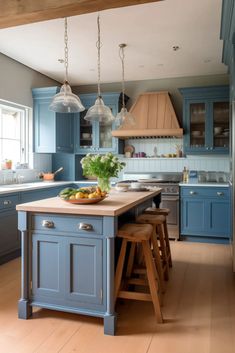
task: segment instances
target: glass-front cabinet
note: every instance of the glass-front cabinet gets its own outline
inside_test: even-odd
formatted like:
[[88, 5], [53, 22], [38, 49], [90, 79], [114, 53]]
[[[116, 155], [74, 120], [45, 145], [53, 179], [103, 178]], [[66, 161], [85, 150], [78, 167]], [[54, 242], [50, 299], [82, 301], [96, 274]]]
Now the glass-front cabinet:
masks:
[[[83, 112], [76, 114], [75, 121], [75, 153], [78, 154], [110, 152], [117, 153], [122, 153], [122, 141], [116, 138], [112, 137], [111, 132], [115, 128], [115, 122], [111, 125], [102, 125], [97, 122], [89, 122], [84, 119], [88, 109], [93, 105], [94, 105], [97, 94], [81, 94], [80, 97], [82, 102], [86, 109]], [[119, 110], [119, 101], [120, 93], [106, 93], [102, 95], [105, 104], [111, 109], [114, 116], [116, 116]]]
[[229, 90], [228, 86], [215, 86], [211, 87], [180, 88], [180, 91], [183, 96], [183, 116], [184, 138], [184, 154], [193, 154], [202, 153], [206, 154], [229, 153], [229, 137], [230, 133], [229, 120]]

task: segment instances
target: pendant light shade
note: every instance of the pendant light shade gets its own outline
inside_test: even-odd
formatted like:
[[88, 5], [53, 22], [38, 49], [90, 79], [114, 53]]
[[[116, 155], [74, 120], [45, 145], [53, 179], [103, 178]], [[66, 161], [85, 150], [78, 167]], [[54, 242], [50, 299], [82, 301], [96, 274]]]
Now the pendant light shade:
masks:
[[116, 125], [120, 128], [124, 125], [135, 125], [135, 119], [131, 113], [129, 112], [128, 111], [125, 106], [125, 92], [124, 67], [124, 59], [125, 57], [124, 52], [124, 48], [128, 45], [124, 44], [120, 44], [119, 47], [119, 56], [121, 60], [122, 66], [122, 106], [121, 111], [117, 114], [116, 119]]
[[94, 106], [90, 107], [85, 117], [86, 120], [89, 121], [96, 121], [100, 122], [101, 125], [107, 125], [112, 124], [113, 119], [114, 121], [114, 116], [113, 116], [110, 108], [106, 106], [105, 105], [101, 96], [98, 96], [96, 100]]
[[67, 23], [67, 18], [65, 18], [65, 33], [64, 37], [65, 47], [65, 57], [64, 61], [65, 67], [65, 79], [63, 85], [62, 85], [59, 93], [54, 96], [49, 108], [51, 110], [58, 113], [74, 113], [84, 111], [85, 109], [80, 100], [79, 97], [72, 93], [71, 87], [70, 86], [68, 82], [68, 44]]
[[97, 98], [94, 105], [88, 109], [87, 113], [84, 119], [91, 122], [93, 121], [97, 121], [102, 125], [111, 125], [115, 118], [112, 113], [110, 108], [104, 104], [101, 94], [100, 85], [100, 51], [101, 47], [100, 32], [100, 16], [98, 15], [97, 19], [98, 37], [97, 44], [98, 58], [97, 62], [98, 70], [98, 91]]
[[85, 109], [80, 100], [79, 97], [72, 93], [72, 91], [70, 86], [66, 80], [63, 85], [61, 87], [60, 92], [55, 95], [50, 105], [50, 110], [60, 113], [74, 113], [83, 111]]

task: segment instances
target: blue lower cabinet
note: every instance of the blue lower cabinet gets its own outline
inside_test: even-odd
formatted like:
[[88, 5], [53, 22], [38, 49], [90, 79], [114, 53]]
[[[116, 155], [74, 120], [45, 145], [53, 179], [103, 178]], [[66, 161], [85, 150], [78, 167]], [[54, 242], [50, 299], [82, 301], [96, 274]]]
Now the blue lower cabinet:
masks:
[[10, 260], [19, 255], [20, 250], [20, 236], [17, 225], [17, 218], [16, 205], [19, 199], [18, 193], [16, 194], [6, 194], [0, 197], [0, 264]]
[[197, 237], [205, 240], [205, 238], [217, 240], [220, 238], [229, 241], [231, 234], [231, 213], [230, 190], [228, 187], [221, 188], [217, 187], [191, 187], [183, 186], [181, 189], [181, 236], [186, 237]]
[[[106, 269], [103, 253], [106, 254], [105, 242], [102, 235], [103, 229], [103, 221], [101, 217], [75, 217], [67, 216], [61, 217], [49, 214], [42, 215], [38, 214], [32, 216], [30, 222], [32, 230], [31, 234], [33, 251], [32, 256], [32, 284], [31, 299], [33, 304], [41, 306], [59, 306], [62, 311], [64, 307], [69, 307], [74, 310], [87, 311], [92, 310], [104, 312], [106, 308], [106, 295], [104, 288]], [[90, 231], [82, 230], [80, 225], [88, 224], [92, 227]], [[48, 228], [42, 224], [46, 219], [52, 226]]]
[[40, 189], [28, 191], [21, 192], [20, 195], [20, 203], [23, 203], [30, 202], [43, 199], [57, 196], [62, 189], [68, 186], [66, 185], [64, 186], [47, 188], [45, 189]]

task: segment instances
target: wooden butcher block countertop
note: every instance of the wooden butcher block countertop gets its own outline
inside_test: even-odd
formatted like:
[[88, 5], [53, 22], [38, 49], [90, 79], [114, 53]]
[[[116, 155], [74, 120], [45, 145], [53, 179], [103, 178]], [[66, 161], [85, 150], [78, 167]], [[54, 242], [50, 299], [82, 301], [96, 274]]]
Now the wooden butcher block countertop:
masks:
[[154, 191], [136, 191], [118, 192], [112, 189], [107, 198], [96, 204], [71, 204], [57, 197], [21, 204], [16, 206], [17, 211], [39, 212], [44, 213], [50, 213], [82, 215], [88, 215], [111, 216], [117, 216], [142, 203], [147, 200], [152, 198], [160, 193], [162, 189], [157, 187]]

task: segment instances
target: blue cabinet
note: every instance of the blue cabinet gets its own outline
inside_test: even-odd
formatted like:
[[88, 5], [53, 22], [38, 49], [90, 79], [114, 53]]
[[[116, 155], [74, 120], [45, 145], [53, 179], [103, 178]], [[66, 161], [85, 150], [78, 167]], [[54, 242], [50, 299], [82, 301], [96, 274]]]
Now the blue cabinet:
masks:
[[24, 203], [51, 197], [57, 196], [59, 193], [65, 186], [61, 186], [59, 187], [52, 187], [43, 189], [33, 190], [21, 192], [6, 194], [0, 197], [0, 260], [0, 264], [8, 261], [20, 255], [20, 237], [17, 225], [17, 218], [16, 205], [20, 203]]
[[183, 186], [181, 189], [181, 235], [184, 236], [210, 238], [214, 238], [229, 239], [231, 234], [231, 213], [230, 190], [228, 187], [215, 187]]
[[230, 134], [229, 113], [229, 86], [214, 86], [212, 87], [197, 87], [183, 88], [179, 89], [183, 97], [183, 113], [184, 143], [184, 154], [229, 154], [229, 138]]
[[[97, 94], [81, 94], [80, 98], [85, 108], [85, 111], [75, 115], [75, 135], [74, 137], [75, 153], [79, 154], [94, 153], [104, 153], [108, 152], [119, 153], [123, 153], [123, 141], [120, 140], [114, 137], [112, 137], [111, 133], [112, 129], [115, 129], [115, 122], [109, 126], [103, 126], [96, 122], [90, 123], [84, 119], [88, 109], [93, 106], [97, 97]], [[120, 93], [104, 93], [102, 97], [104, 101], [105, 105], [109, 106], [112, 111], [113, 115], [116, 116], [119, 110], [119, 103]]]
[[0, 235], [0, 263], [3, 263], [19, 255], [20, 243], [20, 238], [19, 233], [17, 227], [17, 213], [15, 209], [16, 205], [18, 202], [18, 194], [6, 194], [0, 197], [0, 230], [1, 228]]
[[34, 105], [34, 151], [40, 153], [49, 153], [64, 152], [69, 153], [73, 152], [74, 146], [73, 147], [74, 135], [74, 114], [58, 113], [49, 110], [49, 106], [54, 95], [59, 92], [59, 87], [50, 87], [46, 88], [36, 88], [32, 90]]
[[[31, 300], [42, 305], [54, 305], [55, 303], [60, 306], [62, 310], [66, 306], [74, 309], [104, 311], [106, 307], [104, 288], [105, 278], [103, 254], [105, 250], [104, 242], [102, 234], [103, 230], [103, 222], [101, 217], [79, 217], [63, 216], [61, 217], [49, 214], [42, 215], [33, 215], [31, 220], [32, 228], [32, 244], [33, 248], [32, 261], [32, 283]], [[82, 230], [80, 226], [85, 223], [92, 225], [92, 230], [88, 231]], [[46, 220], [54, 226], [49, 228], [43, 227], [43, 222]]]

